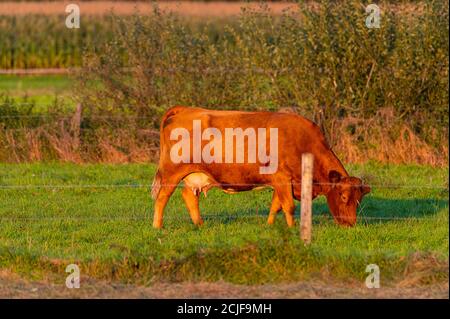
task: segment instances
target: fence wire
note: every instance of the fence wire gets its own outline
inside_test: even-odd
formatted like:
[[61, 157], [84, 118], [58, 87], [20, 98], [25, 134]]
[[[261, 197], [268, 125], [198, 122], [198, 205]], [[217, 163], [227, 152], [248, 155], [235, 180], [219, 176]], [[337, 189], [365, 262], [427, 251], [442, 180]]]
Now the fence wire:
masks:
[[[147, 188], [151, 189], [155, 187], [150, 184], [76, 184], [49, 184], [51, 185], [44, 184], [40, 185], [32, 184], [27, 184], [25, 185], [0, 185], [0, 190], [17, 189], [61, 189], [94, 188], [103, 188], [107, 189], [122, 188]], [[372, 188], [384, 188], [393, 189], [397, 188], [414, 189], [438, 189], [449, 190], [448, 186], [441, 185], [443, 186], [428, 184], [430, 185], [416, 185], [394, 184], [358, 184], [354, 185], [347, 185], [356, 188], [363, 186], [368, 186]], [[283, 186], [290, 185], [294, 186], [296, 185], [300, 186], [302, 184], [293, 182], [293, 183], [262, 184], [220, 184], [221, 188], [244, 187], [252, 187], [256, 188], [260, 187], [269, 188], [273, 188], [273, 186]], [[161, 184], [161, 186], [181, 188], [186, 187], [181, 183], [177, 184]], [[313, 185], [319, 186], [324, 185], [330, 186], [334, 183], [313, 183]], [[211, 187], [219, 187], [214, 185]]]
[[[88, 221], [150, 221], [154, 218], [152, 208], [149, 208], [150, 214], [140, 214], [133, 216], [116, 216], [112, 215], [100, 216], [72, 216], [68, 215], [58, 216], [0, 216], [0, 220], [14, 222], [52, 222], [77, 221], [81, 222]], [[246, 192], [252, 197], [244, 205], [240, 204], [243, 211], [254, 211], [254, 214], [245, 213], [217, 214], [201, 214], [203, 221], [212, 221], [217, 220], [221, 221], [232, 220], [260, 220], [265, 222], [269, 215], [269, 205], [258, 203], [257, 193], [253, 192]], [[363, 201], [358, 209], [357, 218], [357, 223], [366, 223], [388, 221], [421, 221], [434, 219], [437, 217], [426, 214], [418, 215], [410, 215], [405, 211], [387, 212], [398, 216], [376, 216], [366, 215], [367, 202]], [[45, 190], [54, 189], [98, 188], [127, 189], [144, 188], [149, 190], [153, 187], [149, 184], [119, 185], [88, 185], [1, 185], [0, 190], [12, 189], [12, 190], [41, 188]], [[171, 207], [169, 206], [165, 209], [172, 213], [164, 217], [164, 221], [184, 221], [189, 222], [192, 220], [187, 213], [187, 209], [183, 206]], [[322, 211], [313, 213], [312, 218], [315, 223], [326, 222], [331, 222], [342, 216], [334, 216], [330, 213]], [[396, 187], [407, 188], [417, 188], [426, 186], [441, 189], [447, 188], [429, 185], [395, 185]], [[376, 196], [373, 194], [369, 194], [364, 198], [371, 198]], [[432, 198], [431, 201], [437, 201], [442, 199]], [[183, 185], [177, 184], [176, 187], [184, 187]], [[179, 213], [183, 216], [172, 216]], [[372, 183], [371, 187], [379, 187]], [[285, 215], [282, 211], [277, 215]], [[331, 183], [316, 183], [329, 185]], [[295, 216], [299, 217], [297, 209]]]
[[[154, 216], [151, 215], [147, 216], [46, 216], [36, 217], [28, 216], [24, 217], [14, 216], [0, 216], [0, 220], [19, 221], [88, 221], [116, 221], [139, 220], [152, 220]], [[225, 220], [248, 219], [262, 219], [265, 221], [268, 217], [268, 213], [266, 214], [253, 214], [217, 215], [201, 215], [202, 220]], [[372, 220], [399, 220], [420, 221], [428, 219], [435, 219], [435, 217], [425, 216], [421, 217], [415, 216], [403, 216], [399, 217], [395, 216], [357, 216], [357, 221]], [[169, 216], [164, 216], [164, 221], [191, 221], [190, 216]], [[333, 216], [322, 214], [312, 216], [313, 220], [318, 221], [334, 221]], [[282, 215], [281, 211], [278, 215]], [[334, 216], [338, 218], [342, 216]]]
[[[57, 120], [67, 119], [73, 119], [73, 115], [62, 116], [42, 115], [1, 115], [0, 119], [38, 119], [42, 118], [43, 119], [47, 119], [49, 118]], [[125, 115], [121, 116], [117, 115], [91, 115], [87, 116], [83, 116], [80, 118], [87, 118], [92, 119], [90, 118], [101, 119], [153, 119], [152, 117], [148, 116], [143, 116]], [[48, 105], [46, 106], [50, 106], [52, 105]]]

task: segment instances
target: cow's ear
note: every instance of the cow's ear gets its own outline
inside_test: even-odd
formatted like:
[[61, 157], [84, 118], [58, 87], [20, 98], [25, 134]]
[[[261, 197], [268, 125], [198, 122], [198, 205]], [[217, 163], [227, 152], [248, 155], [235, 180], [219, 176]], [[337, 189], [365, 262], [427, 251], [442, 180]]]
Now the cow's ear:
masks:
[[367, 185], [363, 185], [365, 184], [361, 185], [361, 189], [362, 195], [364, 195], [370, 192], [371, 190], [371, 188]]
[[334, 183], [333, 184], [337, 183], [341, 180], [341, 176], [342, 177], [340, 173], [334, 170], [331, 170], [329, 173], [329, 179], [330, 183]]

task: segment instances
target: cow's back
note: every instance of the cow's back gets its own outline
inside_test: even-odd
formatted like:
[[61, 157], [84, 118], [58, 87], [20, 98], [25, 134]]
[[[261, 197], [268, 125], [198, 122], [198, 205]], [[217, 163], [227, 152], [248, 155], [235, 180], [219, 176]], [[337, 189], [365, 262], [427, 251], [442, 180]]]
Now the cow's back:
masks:
[[[319, 154], [325, 152], [328, 148], [322, 133], [316, 124], [296, 114], [272, 112], [221, 111], [178, 106], [168, 110], [163, 117], [161, 124], [161, 139], [160, 168], [164, 171], [184, 170], [193, 172], [198, 171], [206, 172], [220, 183], [240, 184], [253, 183], [269, 183], [273, 176], [277, 174], [288, 174], [299, 175], [301, 153], [310, 152]], [[259, 128], [265, 128], [268, 133], [271, 128], [276, 128], [278, 132], [278, 171], [273, 175], [262, 175], [259, 170], [261, 163], [225, 163], [225, 154], [222, 154], [222, 163], [194, 163], [192, 150], [193, 140], [193, 120], [200, 121], [202, 130], [209, 128], [218, 128], [222, 134], [222, 145], [224, 145], [225, 128], [240, 128], [244, 130], [251, 127], [257, 132]], [[191, 152], [189, 163], [175, 163], [171, 160], [170, 153], [171, 149], [179, 140], [170, 140], [171, 131], [178, 128], [183, 128], [189, 130]], [[201, 141], [202, 148], [210, 141]], [[269, 149], [268, 139], [265, 146]], [[222, 147], [222, 152], [225, 153], [225, 147]], [[245, 148], [249, 145], [245, 142]]]

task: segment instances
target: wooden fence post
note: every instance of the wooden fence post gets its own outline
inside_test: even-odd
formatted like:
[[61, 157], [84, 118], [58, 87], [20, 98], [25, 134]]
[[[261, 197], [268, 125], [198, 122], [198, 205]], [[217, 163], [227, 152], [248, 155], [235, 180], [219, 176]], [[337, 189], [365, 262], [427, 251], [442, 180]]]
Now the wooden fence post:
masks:
[[73, 149], [78, 150], [80, 145], [80, 129], [81, 123], [82, 109], [82, 105], [80, 104], [76, 104], [76, 109], [71, 121], [70, 126], [71, 124], [71, 129], [73, 136]]
[[303, 153], [302, 156], [302, 166], [301, 197], [301, 211], [300, 232], [300, 236], [302, 240], [306, 245], [310, 244], [311, 240], [312, 224], [312, 195], [313, 173], [313, 164], [314, 158], [313, 154], [309, 153]]

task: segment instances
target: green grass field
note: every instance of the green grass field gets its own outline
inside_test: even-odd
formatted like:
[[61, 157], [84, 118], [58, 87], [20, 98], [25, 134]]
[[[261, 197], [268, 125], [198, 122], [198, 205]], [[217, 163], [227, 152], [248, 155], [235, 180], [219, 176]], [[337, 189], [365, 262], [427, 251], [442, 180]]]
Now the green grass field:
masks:
[[45, 75], [27, 76], [5, 75], [0, 75], [0, 95], [6, 95], [13, 98], [19, 103], [28, 103], [33, 102], [37, 105], [42, 106], [52, 105], [56, 99], [63, 100], [69, 104], [73, 104], [69, 96], [71, 86], [73, 82], [69, 76], [63, 75]]
[[63, 91], [67, 89], [70, 85], [71, 81], [69, 77], [64, 75], [49, 75], [41, 76], [43, 75], [29, 76], [3, 75], [0, 78], [0, 90], [10, 90], [14, 92], [17, 92], [21, 90], [30, 90], [45, 89], [49, 91]]
[[[448, 220], [448, 170], [422, 166], [396, 166], [373, 164], [348, 166], [352, 174], [363, 176], [373, 187], [372, 193], [366, 197], [359, 212], [359, 224], [349, 229], [336, 226], [331, 219], [323, 197], [314, 201], [313, 244], [306, 248], [300, 242], [297, 227], [288, 230], [283, 215], [279, 215], [276, 224], [271, 226], [266, 224], [271, 195], [270, 189], [230, 195], [214, 190], [201, 200], [201, 209], [205, 224], [199, 228], [192, 225], [178, 189], [166, 209], [164, 230], [156, 230], [151, 227], [152, 201], [149, 195], [150, 184], [155, 170], [155, 165], [0, 164], [0, 268], [16, 272], [28, 278], [66, 278], [65, 267], [74, 262], [80, 265], [82, 275], [103, 279], [138, 284], [149, 284], [155, 281], [225, 281], [248, 284], [293, 281], [320, 277], [360, 282], [364, 282], [366, 265], [372, 263], [379, 264], [383, 280], [394, 282], [413, 276], [421, 284], [448, 280], [449, 231]], [[408, 187], [383, 187], [383, 185], [404, 185]]]

